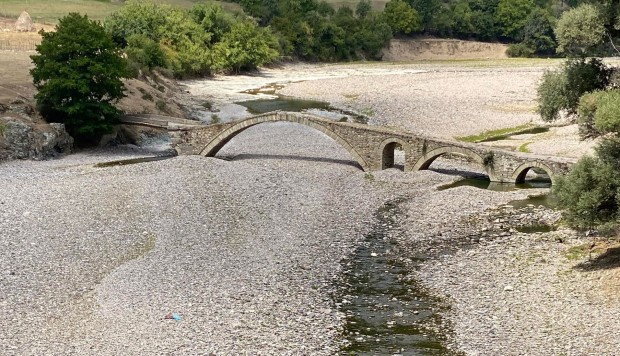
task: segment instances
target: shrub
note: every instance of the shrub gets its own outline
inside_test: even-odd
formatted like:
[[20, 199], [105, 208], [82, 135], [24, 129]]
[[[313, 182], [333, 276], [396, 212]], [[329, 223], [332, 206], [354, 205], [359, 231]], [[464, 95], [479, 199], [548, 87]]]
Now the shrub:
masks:
[[531, 48], [527, 45], [524, 43], [518, 43], [516, 44], [512, 44], [507, 48], [506, 53], [509, 57], [523, 57], [527, 58], [531, 57], [535, 54], [535, 50]]
[[142, 34], [135, 34], [127, 37], [127, 47], [124, 49], [127, 56], [127, 59], [131, 66], [142, 69], [152, 69], [156, 67], [166, 67], [166, 56], [160, 45], [148, 37]]
[[254, 24], [248, 21], [240, 21], [232, 25], [231, 30], [222, 37], [222, 41], [217, 43], [213, 48], [212, 57], [213, 69], [218, 70], [231, 71], [238, 72], [242, 70], [254, 69], [272, 61], [277, 58], [279, 54], [276, 48], [278, 47], [277, 40], [268, 30], [258, 27]]
[[596, 154], [599, 159], [603, 162], [614, 166], [616, 170], [620, 170], [620, 138], [616, 137], [608, 137], [603, 139], [595, 149]]
[[599, 98], [602, 92], [600, 91], [596, 91], [594, 92], [585, 94], [581, 97], [578, 108], [578, 115], [579, 133], [582, 138], [587, 138], [597, 136], [601, 133], [596, 130], [594, 124], [594, 120]]
[[598, 158], [588, 156], [580, 159], [568, 175], [558, 178], [553, 188], [553, 192], [557, 196], [561, 208], [566, 209], [563, 215], [569, 225], [579, 228], [591, 228], [596, 226], [615, 222], [618, 216], [620, 185], [620, 171], [611, 164]]
[[546, 72], [543, 76], [542, 81], [537, 91], [537, 95], [541, 117], [546, 121], [552, 121], [558, 119], [561, 111], [565, 110], [568, 115], [576, 115], [579, 104], [579, 100], [583, 94], [597, 90], [604, 89], [609, 85], [612, 70], [608, 67], [599, 59], [594, 58], [588, 59], [581, 58], [579, 59], [571, 59], [565, 62], [559, 70]]
[[416, 10], [403, 0], [390, 0], [386, 5], [383, 15], [387, 24], [389, 25], [394, 33], [398, 33], [409, 34], [413, 32], [417, 32], [423, 30], [422, 19]]
[[567, 96], [565, 92], [567, 85], [566, 75], [561, 71], [546, 71], [543, 75], [541, 83], [537, 89], [537, 100], [539, 105], [538, 110], [543, 120], [548, 121], [553, 121], [559, 118], [561, 111], [569, 106]]
[[615, 89], [598, 93], [598, 98], [596, 108], [594, 115], [594, 125], [597, 131], [604, 133], [620, 133], [620, 89]]

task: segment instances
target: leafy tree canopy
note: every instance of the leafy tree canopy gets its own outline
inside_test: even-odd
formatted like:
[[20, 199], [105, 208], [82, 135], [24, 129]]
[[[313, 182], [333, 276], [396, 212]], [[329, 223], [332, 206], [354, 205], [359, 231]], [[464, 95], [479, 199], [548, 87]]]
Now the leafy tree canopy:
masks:
[[398, 33], [409, 34], [413, 32], [417, 32], [423, 29], [421, 17], [416, 10], [411, 7], [408, 3], [403, 0], [391, 0], [385, 5], [384, 16], [386, 22], [392, 29], [394, 33]]
[[557, 51], [561, 53], [584, 55], [603, 42], [606, 31], [603, 20], [599, 11], [594, 5], [588, 4], [584, 4], [563, 13], [557, 24], [555, 31], [558, 43]]
[[502, 32], [503, 36], [512, 39], [519, 40], [521, 39], [522, 31], [528, 20], [528, 16], [537, 8], [533, 0], [500, 0], [497, 9], [497, 20], [503, 27]]
[[100, 23], [89, 20], [87, 16], [72, 13], [59, 20], [55, 32], [42, 32], [42, 42], [37, 47], [38, 54], [30, 56], [35, 66], [31, 71], [34, 84], [38, 91], [35, 97], [41, 113], [48, 121], [64, 123], [69, 133], [75, 138], [77, 143], [83, 145], [96, 144], [102, 135], [109, 132], [118, 119], [119, 111], [114, 107], [113, 103], [124, 96], [124, 86], [121, 79], [128, 76], [126, 62], [121, 56], [122, 52]]

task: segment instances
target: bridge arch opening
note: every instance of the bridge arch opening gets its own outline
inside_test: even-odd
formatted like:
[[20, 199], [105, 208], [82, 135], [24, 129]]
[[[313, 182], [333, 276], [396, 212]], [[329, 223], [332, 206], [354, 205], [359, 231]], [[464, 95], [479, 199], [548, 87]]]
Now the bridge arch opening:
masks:
[[437, 148], [426, 153], [417, 161], [413, 168], [413, 171], [424, 170], [429, 169], [433, 162], [440, 158], [454, 158], [475, 163], [479, 168], [479, 170], [470, 170], [468, 169], [465, 171], [457, 169], [449, 170], [441, 168], [439, 170], [443, 173], [452, 174], [456, 173], [460, 175], [470, 176], [474, 175], [481, 176], [485, 176], [491, 181], [498, 181], [493, 168], [489, 165], [485, 165], [484, 159], [477, 153], [466, 148], [453, 146], [446, 146]]
[[[369, 171], [370, 167], [354, 147], [341, 137], [326, 126], [322, 125], [311, 120], [309, 116], [300, 114], [276, 113], [271, 113], [263, 115], [256, 116], [246, 120], [239, 122], [232, 126], [221, 132], [208, 143], [199, 154], [208, 157], [213, 157], [227, 144], [234, 138], [249, 128], [265, 123], [288, 122], [299, 124], [312, 128], [326, 135], [347, 151], [359, 168], [365, 171]], [[345, 163], [343, 160], [325, 158], [324, 161], [339, 162]], [[294, 158], [291, 156], [287, 156], [277, 155], [281, 158]]]
[[553, 172], [550, 167], [542, 163], [538, 162], [526, 162], [517, 167], [513, 173], [512, 178], [516, 184], [530, 183], [533, 184], [549, 184], [549, 185], [553, 184]]
[[402, 140], [397, 138], [390, 138], [383, 141], [379, 148], [380, 152], [381, 162], [381, 169], [396, 168], [405, 171], [406, 169], [406, 158], [409, 154], [410, 151], [409, 144]]

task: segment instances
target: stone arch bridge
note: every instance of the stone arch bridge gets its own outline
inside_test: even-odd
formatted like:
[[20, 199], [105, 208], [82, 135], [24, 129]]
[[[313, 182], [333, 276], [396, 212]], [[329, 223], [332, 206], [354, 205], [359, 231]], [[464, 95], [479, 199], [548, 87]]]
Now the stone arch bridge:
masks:
[[481, 145], [427, 137], [390, 128], [345, 122], [339, 122], [304, 113], [282, 112], [271, 112], [241, 120], [211, 125], [192, 125], [189, 120], [175, 121], [159, 118], [159, 122], [149, 123], [135, 115], [125, 117], [122, 122], [133, 124], [164, 127], [171, 131], [175, 131], [173, 143], [178, 153], [185, 155], [193, 154], [212, 157], [234, 137], [248, 128], [262, 123], [283, 121], [296, 123], [308, 126], [320, 131], [330, 137], [347, 150], [364, 171], [376, 171], [392, 167], [394, 163], [394, 149], [400, 145], [405, 154], [404, 171], [414, 171], [427, 169], [435, 159], [445, 154], [460, 154], [468, 157], [479, 164], [493, 182], [523, 182], [528, 171], [533, 168], [543, 169], [554, 182], [556, 176], [567, 173], [574, 161], [569, 159], [528, 154], [503, 150]]

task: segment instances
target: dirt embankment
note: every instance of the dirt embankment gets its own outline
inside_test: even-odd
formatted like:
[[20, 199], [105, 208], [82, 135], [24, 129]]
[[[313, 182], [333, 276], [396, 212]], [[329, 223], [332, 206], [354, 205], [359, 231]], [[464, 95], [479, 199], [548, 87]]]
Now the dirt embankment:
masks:
[[[43, 159], [71, 151], [72, 141], [62, 126], [58, 124], [50, 125], [36, 112], [34, 96], [36, 92], [29, 71], [33, 66], [30, 56], [36, 53], [34, 49], [41, 39], [40, 33], [34, 32], [17, 32], [14, 27], [15, 19], [0, 18], [0, 160], [13, 159]], [[125, 80], [126, 96], [117, 104], [120, 109], [128, 113], [140, 113], [157, 114], [186, 117], [178, 99], [180, 91], [176, 81], [157, 74], [152, 74], [141, 78]], [[34, 23], [34, 30], [53, 31], [53, 26]]]
[[390, 43], [388, 47], [383, 50], [383, 60], [389, 61], [436, 60], [473, 59], [494, 59], [507, 58], [506, 51], [508, 45], [497, 43], [492, 43], [446, 39], [393, 39]]

